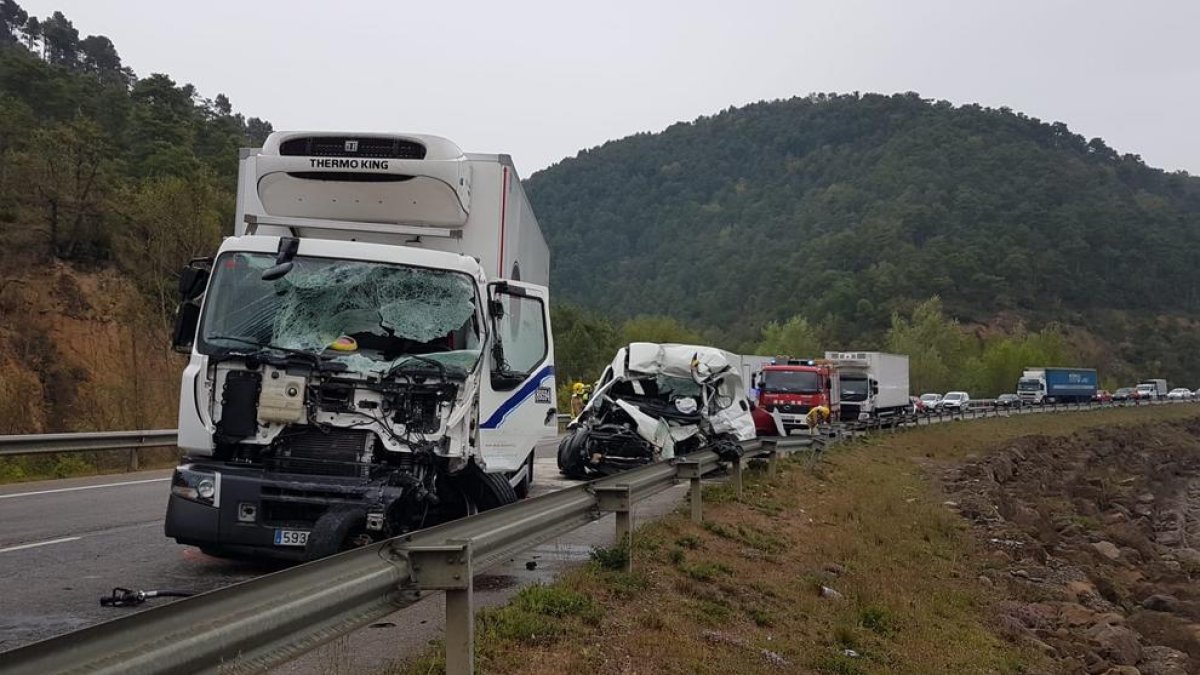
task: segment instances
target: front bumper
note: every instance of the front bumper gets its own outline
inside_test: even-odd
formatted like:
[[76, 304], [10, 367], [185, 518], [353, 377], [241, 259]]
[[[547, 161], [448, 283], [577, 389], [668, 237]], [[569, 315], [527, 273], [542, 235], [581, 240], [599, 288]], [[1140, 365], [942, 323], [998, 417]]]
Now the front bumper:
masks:
[[336, 504], [366, 505], [372, 489], [362, 485], [362, 479], [324, 476], [288, 475], [266, 473], [260, 468], [240, 467], [223, 464], [194, 463], [187, 465], [189, 471], [213, 474], [217, 489], [211, 504], [170, 494], [164, 528], [166, 535], [181, 544], [195, 546], [225, 555], [248, 557], [266, 557], [290, 560], [305, 560], [304, 546], [280, 546], [275, 544], [276, 529], [310, 531], [328, 508]]

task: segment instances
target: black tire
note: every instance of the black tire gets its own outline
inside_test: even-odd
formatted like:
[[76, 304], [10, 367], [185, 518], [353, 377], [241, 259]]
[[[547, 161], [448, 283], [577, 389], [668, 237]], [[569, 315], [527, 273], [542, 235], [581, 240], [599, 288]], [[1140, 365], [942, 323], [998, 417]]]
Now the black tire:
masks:
[[531, 452], [524, 466], [526, 473], [525, 477], [514, 487], [514, 491], [519, 499], [524, 499], [528, 497], [530, 491], [534, 473], [535, 453]]
[[364, 528], [366, 519], [366, 511], [363, 507], [350, 505], [336, 505], [327, 510], [317, 521], [309, 535], [305, 549], [305, 559], [314, 560], [335, 554], [347, 548], [346, 543], [352, 531]]
[[473, 463], [462, 472], [459, 484], [465, 495], [474, 505], [479, 512], [485, 511], [517, 502], [518, 498], [514, 488], [503, 474], [485, 472]]
[[586, 464], [588, 459], [586, 455], [587, 442], [589, 434], [588, 430], [583, 428], [577, 428], [561, 440], [558, 447], [557, 461], [560, 472], [564, 475], [573, 478], [587, 478]]

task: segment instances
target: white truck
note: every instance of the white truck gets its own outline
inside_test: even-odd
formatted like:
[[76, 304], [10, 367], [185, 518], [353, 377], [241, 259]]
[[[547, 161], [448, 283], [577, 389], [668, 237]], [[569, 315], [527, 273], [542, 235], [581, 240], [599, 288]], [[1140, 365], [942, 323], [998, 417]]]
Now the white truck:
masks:
[[1135, 388], [1138, 398], [1146, 400], [1158, 400], [1165, 399], [1169, 392], [1169, 388], [1167, 380], [1159, 378], [1143, 379]]
[[911, 411], [909, 384], [909, 360], [907, 356], [880, 352], [831, 352], [825, 352], [825, 361], [835, 366], [840, 385], [841, 420], [846, 421], [864, 421], [882, 419], [899, 419]]
[[774, 357], [754, 355], [740, 355], [724, 350], [718, 350], [735, 370], [739, 373], [747, 394], [750, 395], [755, 389], [755, 383], [763, 367], [770, 364], [774, 361]]
[[181, 385], [178, 436], [184, 458], [173, 474], [165, 527], [167, 536], [217, 556], [310, 559], [515, 501], [529, 489], [535, 444], [555, 430], [553, 349], [548, 302], [549, 252], [509, 156], [465, 153], [445, 138], [413, 134], [311, 132], [272, 133], [262, 148], [241, 151], [235, 235], [224, 240], [214, 258], [194, 261], [180, 275], [181, 300], [173, 346], [190, 356]]

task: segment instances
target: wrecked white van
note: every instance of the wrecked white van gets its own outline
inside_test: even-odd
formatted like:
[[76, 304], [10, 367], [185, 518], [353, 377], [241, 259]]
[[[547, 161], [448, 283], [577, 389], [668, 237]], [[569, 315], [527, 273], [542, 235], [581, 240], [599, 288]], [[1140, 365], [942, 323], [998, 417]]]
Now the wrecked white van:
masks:
[[569, 433], [559, 442], [558, 463], [561, 473], [578, 479], [602, 476], [710, 447], [725, 456], [740, 453], [738, 442], [755, 438], [755, 430], [740, 374], [719, 349], [705, 346], [638, 342], [622, 348], [603, 373], [584, 411], [569, 425]]

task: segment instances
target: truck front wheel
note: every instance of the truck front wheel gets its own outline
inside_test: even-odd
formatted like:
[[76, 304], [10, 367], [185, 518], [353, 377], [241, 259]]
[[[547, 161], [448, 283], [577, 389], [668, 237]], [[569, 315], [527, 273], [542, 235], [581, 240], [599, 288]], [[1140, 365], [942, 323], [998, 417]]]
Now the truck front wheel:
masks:
[[318, 519], [309, 535], [305, 549], [305, 559], [316, 560], [339, 552], [349, 547], [348, 541], [352, 531], [364, 528], [366, 521], [366, 509], [360, 506], [348, 505], [337, 505], [330, 508]]
[[524, 478], [514, 487], [514, 491], [519, 499], [524, 499], [528, 497], [533, 479], [535, 456], [535, 452], [531, 452], [524, 466], [526, 472]]
[[516, 502], [518, 497], [513, 487], [503, 474], [485, 472], [473, 463], [463, 471], [459, 483], [464, 494], [477, 510], [481, 512]]

